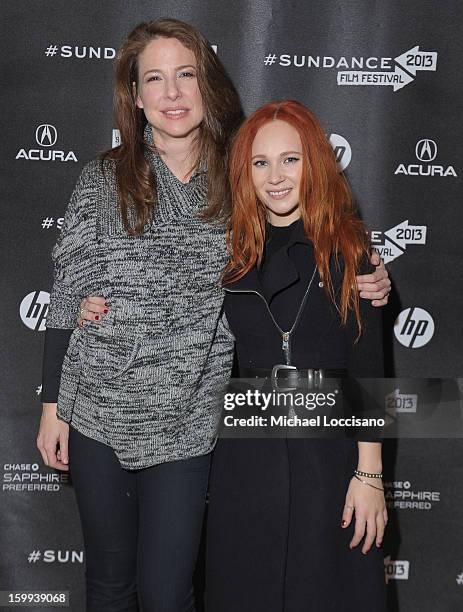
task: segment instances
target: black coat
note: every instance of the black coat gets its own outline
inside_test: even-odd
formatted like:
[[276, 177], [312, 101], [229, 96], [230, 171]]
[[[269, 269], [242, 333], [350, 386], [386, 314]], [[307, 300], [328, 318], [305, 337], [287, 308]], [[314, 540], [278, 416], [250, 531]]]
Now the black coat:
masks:
[[[289, 329], [294, 321], [299, 304], [315, 267], [315, 261], [312, 242], [305, 236], [302, 221], [298, 220], [288, 228], [274, 228], [267, 246], [267, 253], [262, 272], [254, 268], [237, 282], [226, 285], [225, 312], [231, 329], [235, 336], [238, 361], [240, 367], [270, 368], [277, 363], [284, 363], [280, 335], [272, 321], [261, 298], [254, 293], [234, 293], [244, 291], [253, 291], [263, 294], [269, 303], [274, 317], [283, 329]], [[346, 368], [350, 376], [379, 378], [383, 376], [382, 329], [382, 309], [373, 307], [369, 300], [360, 299], [361, 318], [365, 330], [358, 342], [353, 343], [359, 334], [354, 314], [350, 311], [346, 326], [342, 326], [339, 313], [328, 296], [316, 272], [304, 311], [292, 343], [292, 365], [303, 368]], [[342, 258], [341, 269], [337, 269], [333, 259], [331, 263], [331, 272], [335, 294], [339, 293], [342, 277]], [[362, 263], [362, 272], [368, 272], [373, 269], [367, 260]], [[277, 244], [271, 249], [272, 241]], [[280, 236], [281, 229], [286, 233]]]
[[[347, 545], [353, 534], [354, 521], [346, 531], [340, 525], [347, 487], [357, 462], [357, 445], [353, 439], [219, 439], [214, 455], [210, 484], [206, 586], [208, 612], [385, 612], [386, 608], [383, 561], [381, 551], [374, 549], [365, 557], [358, 548], [350, 552]], [[235, 337], [239, 368], [269, 368], [284, 361], [281, 336], [273, 323], [263, 299], [253, 292], [257, 291], [265, 297], [277, 322], [285, 331], [290, 328], [315, 266], [312, 243], [304, 236], [302, 221], [297, 221], [288, 230], [272, 230], [262, 270], [253, 269], [243, 278], [228, 287], [224, 310]], [[353, 376], [378, 377], [383, 375], [381, 312], [365, 300], [360, 300], [364, 332], [356, 346], [357, 327], [354, 317], [350, 316], [346, 326], [341, 326], [338, 312], [329, 299], [316, 271], [307, 302], [291, 342], [291, 363], [300, 368], [345, 368]], [[335, 289], [339, 288], [342, 275], [333, 264], [332, 271]]]

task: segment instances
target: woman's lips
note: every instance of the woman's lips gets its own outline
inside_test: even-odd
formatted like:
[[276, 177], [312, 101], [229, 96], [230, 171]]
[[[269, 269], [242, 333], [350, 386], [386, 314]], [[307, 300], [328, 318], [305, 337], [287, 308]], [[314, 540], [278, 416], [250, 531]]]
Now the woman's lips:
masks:
[[188, 113], [189, 109], [181, 108], [177, 109], [170, 109], [162, 111], [163, 115], [167, 118], [171, 120], [175, 120], [183, 118]]
[[284, 199], [290, 192], [292, 188], [288, 188], [284, 189], [267, 191], [268, 195], [273, 199], [278, 200]]

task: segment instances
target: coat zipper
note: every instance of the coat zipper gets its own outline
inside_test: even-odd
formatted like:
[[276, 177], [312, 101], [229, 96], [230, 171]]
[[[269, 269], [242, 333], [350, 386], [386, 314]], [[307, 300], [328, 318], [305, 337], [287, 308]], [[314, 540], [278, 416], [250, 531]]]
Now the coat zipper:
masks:
[[298, 323], [305, 305], [313, 281], [318, 267], [315, 266], [313, 273], [303, 297], [291, 329], [288, 331], [284, 331], [277, 323], [272, 313], [265, 297], [257, 291], [253, 290], [235, 290], [224, 287], [224, 291], [231, 293], [250, 293], [259, 296], [264, 302], [272, 320], [275, 326], [278, 330], [282, 338], [282, 350], [285, 357], [286, 365], [291, 365], [290, 338]]

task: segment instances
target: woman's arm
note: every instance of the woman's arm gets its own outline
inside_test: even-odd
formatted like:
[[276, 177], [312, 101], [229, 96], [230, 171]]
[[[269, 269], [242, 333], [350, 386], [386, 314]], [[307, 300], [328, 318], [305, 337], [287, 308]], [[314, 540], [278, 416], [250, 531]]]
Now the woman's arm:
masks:
[[41, 399], [43, 403], [56, 403], [58, 399], [58, 395], [63, 361], [68, 347], [70, 338], [73, 330], [67, 329], [60, 329], [46, 328], [45, 335], [42, 369], [42, 384]]
[[42, 378], [42, 389], [41, 398], [43, 405], [41, 421], [37, 441], [37, 445], [45, 465], [56, 469], [68, 471], [68, 434], [69, 428], [67, 424], [57, 418], [57, 401], [63, 361], [69, 342], [73, 330], [48, 328], [45, 332]]
[[[358, 546], [364, 537], [362, 551], [365, 555], [374, 543], [381, 545], [387, 520], [387, 513], [381, 479], [362, 476], [360, 479], [352, 475], [347, 492], [342, 518], [341, 526], [347, 529], [355, 513], [355, 531], [350, 544], [351, 548]], [[360, 300], [360, 313], [363, 327], [361, 336], [356, 343], [358, 331], [356, 320], [350, 311], [346, 332], [348, 347], [348, 360], [347, 365], [349, 377], [382, 379], [384, 375], [382, 309], [374, 308], [371, 303], [365, 300]], [[382, 443], [377, 431], [373, 430], [360, 429], [356, 436], [358, 449], [358, 457], [357, 470], [368, 473], [382, 474]], [[358, 416], [378, 417], [382, 416], [377, 398], [368, 398], [367, 390], [353, 380], [347, 382], [352, 412]], [[365, 260], [361, 268], [362, 273], [368, 271], [369, 263]], [[375, 391], [378, 385], [374, 385], [372, 396], [376, 395]]]
[[[347, 528], [351, 522], [352, 518], [355, 512], [355, 531], [350, 543], [350, 548], [354, 548], [364, 539], [362, 553], [367, 554], [374, 542], [378, 548], [382, 543], [385, 529], [388, 519], [382, 482], [381, 478], [354, 475], [350, 482], [345, 501], [341, 524], [342, 528]], [[362, 472], [382, 474], [381, 442], [358, 442], [359, 457], [357, 470]]]
[[50, 304], [47, 316], [47, 328], [62, 329], [75, 329], [80, 303], [88, 287], [85, 279], [92, 276], [95, 270], [88, 270], [88, 260], [89, 246], [94, 242], [96, 235], [96, 218], [95, 201], [97, 197], [97, 184], [99, 180], [104, 180], [100, 166], [100, 160], [94, 160], [85, 166], [77, 182], [66, 211], [63, 226], [58, 240], [52, 252], [52, 257], [54, 268], [54, 280], [50, 298]]
[[54, 281], [51, 293], [45, 338], [42, 379], [42, 398], [43, 406], [37, 441], [37, 446], [46, 465], [61, 470], [68, 470], [68, 425], [57, 418], [57, 400], [63, 360], [68, 346], [70, 337], [76, 325], [76, 316], [82, 295], [78, 288], [80, 279], [87, 263], [86, 258], [88, 246], [95, 236], [95, 215], [92, 208], [95, 192], [94, 184], [95, 164], [100, 162], [91, 162], [83, 170], [76, 185], [67, 208], [61, 233], [52, 253], [54, 268]]
[[[360, 293], [360, 297], [370, 301], [373, 306], [378, 307], [385, 306], [388, 302], [388, 298], [391, 288], [391, 282], [383, 262], [377, 252], [373, 252], [370, 259], [371, 264], [376, 267], [376, 271], [357, 276], [357, 286]], [[80, 302], [80, 311], [81, 315], [76, 322], [81, 326], [87, 321], [99, 321], [108, 311], [110, 306], [106, 301], [104, 297], [96, 296], [88, 296]]]

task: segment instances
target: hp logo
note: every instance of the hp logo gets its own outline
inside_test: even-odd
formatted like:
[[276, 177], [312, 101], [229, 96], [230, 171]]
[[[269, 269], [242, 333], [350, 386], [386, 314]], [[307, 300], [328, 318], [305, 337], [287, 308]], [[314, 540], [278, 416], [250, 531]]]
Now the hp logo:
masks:
[[394, 327], [394, 333], [397, 340], [404, 346], [410, 348], [420, 348], [427, 344], [431, 339], [434, 333], [435, 326], [432, 316], [425, 310], [418, 307], [412, 307], [406, 309], [400, 313], [395, 322]]
[[37, 127], [35, 136], [37, 142], [39, 146], [47, 147], [51, 147], [56, 143], [57, 139], [57, 132], [56, 128], [52, 125], [48, 124], [42, 124]]
[[50, 299], [49, 293], [42, 291], [33, 291], [24, 297], [20, 306], [20, 316], [23, 323], [30, 329], [37, 331], [44, 331]]
[[416, 156], [420, 161], [429, 163], [435, 159], [437, 155], [437, 145], [435, 141], [428, 139], [423, 139], [418, 141], [415, 148], [415, 152]]

